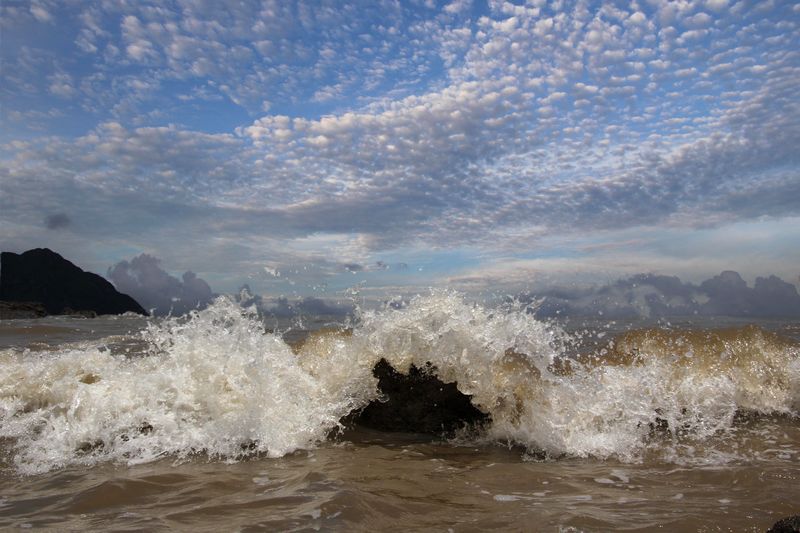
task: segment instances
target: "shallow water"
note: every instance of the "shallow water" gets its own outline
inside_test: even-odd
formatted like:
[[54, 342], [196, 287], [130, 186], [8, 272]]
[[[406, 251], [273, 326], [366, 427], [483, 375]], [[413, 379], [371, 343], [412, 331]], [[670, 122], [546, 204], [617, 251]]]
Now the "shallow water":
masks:
[[[796, 323], [774, 321], [746, 324], [735, 320], [542, 323], [520, 309], [485, 309], [449, 292], [415, 299], [406, 309], [363, 313], [347, 331], [332, 330], [330, 316], [305, 321], [303, 325], [268, 323], [225, 300], [189, 319], [154, 321], [133, 317], [89, 319], [59, 318], [0, 322], [0, 528], [139, 530], [168, 529], [219, 530], [564, 530], [763, 531], [781, 517], [800, 512], [800, 364]], [[489, 427], [451, 439], [357, 429], [335, 432], [339, 418], [379, 397], [370, 369], [383, 356], [400, 370], [432, 360], [441, 379], [453, 382], [494, 420]]]
[[420, 436], [368, 434], [275, 459], [260, 458], [229, 464], [198, 459], [177, 465], [168, 460], [132, 467], [105, 465], [88, 468], [68, 468], [45, 475], [22, 478], [3, 472], [0, 505], [0, 527], [27, 527], [78, 530], [113, 529], [118, 531], [163, 529], [222, 530], [427, 530], [480, 531], [492, 529], [556, 531], [567, 526], [590, 531], [631, 530], [704, 531], [763, 531], [782, 516], [796, 513], [800, 494], [800, 468], [797, 461], [798, 430], [795, 424], [785, 426], [787, 434], [773, 444], [776, 450], [792, 449], [791, 457], [764, 459], [741, 464], [680, 466], [660, 463], [627, 464], [611, 460], [573, 459], [540, 462], [524, 461], [520, 450], [494, 446], [469, 446], [430, 442]]

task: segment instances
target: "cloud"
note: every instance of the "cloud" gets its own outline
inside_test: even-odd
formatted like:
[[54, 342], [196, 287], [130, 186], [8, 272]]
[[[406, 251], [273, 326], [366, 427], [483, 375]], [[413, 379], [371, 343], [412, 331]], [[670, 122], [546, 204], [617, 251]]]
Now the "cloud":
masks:
[[180, 315], [195, 309], [201, 309], [208, 305], [215, 296], [207, 283], [190, 271], [185, 272], [180, 280], [170, 275], [160, 267], [160, 260], [144, 253], [128, 261], [122, 261], [108, 269], [107, 276], [120, 292], [130, 295], [146, 309], [157, 315]]
[[326, 315], [335, 316], [343, 316], [353, 312], [354, 308], [351, 302], [332, 301], [316, 297], [304, 297], [292, 300], [282, 296], [269, 301], [260, 295], [252, 293], [249, 285], [245, 283], [234, 296], [237, 302], [244, 307], [254, 306], [263, 314], [270, 316], [284, 318], [302, 316], [313, 316], [317, 317]]
[[[54, 212], [79, 203], [96, 223], [73, 230], [87, 242], [113, 241], [121, 249], [150, 249], [169, 262], [182, 255], [229, 264], [237, 272], [261, 272], [268, 262], [284, 272], [305, 264], [319, 277], [336, 277], [348, 270], [376, 274], [386, 251], [468, 249], [478, 256], [510, 256], [541, 247], [548, 235], [572, 236], [643, 227], [681, 228], [685, 231], [800, 214], [798, 167], [793, 147], [800, 145], [800, 110], [796, 94], [800, 57], [791, 45], [795, 31], [792, 8], [780, 4], [767, 11], [711, 0], [629, 6], [575, 2], [514, 4], [457, 2], [428, 8], [407, 2], [329, 5], [183, 2], [157, 8], [142, 3], [32, 4], [31, 9], [2, 5], [3, 32], [12, 32], [3, 82], [9, 115], [24, 134], [5, 136], [2, 151], [0, 210], [7, 238], [32, 240], [41, 226], [42, 204]], [[58, 22], [65, 51], [27, 37], [39, 6]], [[311, 285], [311, 273], [297, 275]]]
[[40, 22], [52, 22], [53, 18], [51, 14], [47, 10], [44, 6], [37, 2], [36, 2], [31, 5], [30, 9], [30, 13]]
[[68, 74], [62, 73], [52, 75], [50, 78], [49, 92], [61, 98], [71, 98], [78, 93], [74, 86], [71, 78]]
[[758, 277], [753, 287], [749, 288], [737, 272], [726, 271], [700, 284], [700, 289], [709, 296], [709, 301], [703, 304], [701, 309], [704, 314], [710, 314], [740, 316], [756, 316], [777, 317], [790, 316], [795, 317], [800, 316], [800, 298], [794, 285], [786, 282], [774, 275], [767, 277]]
[[454, 0], [448, 4], [442, 9], [447, 13], [451, 14], [455, 14], [466, 11], [470, 9], [472, 4], [471, 0]]
[[62, 229], [68, 227], [72, 222], [68, 215], [64, 213], [57, 213], [46, 216], [44, 222], [47, 229], [51, 230]]
[[800, 297], [795, 286], [782, 280], [776, 276], [758, 277], [753, 287], [749, 287], [737, 272], [725, 271], [697, 285], [682, 282], [678, 277], [648, 274], [639, 274], [599, 287], [556, 287], [522, 295], [522, 301], [541, 301], [536, 311], [541, 316], [600, 315], [606, 318], [616, 318], [637, 316], [654, 317], [682, 316], [687, 317], [695, 315], [772, 318], [800, 318]]
[[316, 297], [305, 297], [291, 303], [285, 296], [277, 299], [274, 304], [263, 308], [264, 312], [275, 316], [284, 317], [290, 317], [300, 315], [319, 316], [324, 315], [341, 316], [349, 314], [354, 310], [351, 304], [332, 303]]
[[[364, 265], [355, 263], [348, 263], [343, 265], [344, 269], [350, 273], [386, 271], [393, 267], [381, 260], [378, 260], [371, 264]], [[402, 269], [402, 266], [397, 266], [397, 268]], [[405, 268], [407, 268], [406, 264]]]
[[728, 7], [728, 0], [706, 0], [705, 5], [713, 11], [720, 11]]
[[243, 307], [247, 308], [255, 305], [257, 309], [261, 309], [264, 305], [263, 298], [261, 295], [253, 293], [249, 284], [243, 284], [234, 295], [234, 299]]
[[[265, 99], [287, 102], [302, 96], [308, 100], [319, 88], [311, 89], [316, 81], [369, 95], [392, 73], [407, 73], [407, 80], [427, 69], [436, 52], [427, 53], [409, 45], [424, 36], [413, 33], [419, 16], [414, 10], [388, 3], [343, 3], [332, 6], [319, 5], [314, 8], [301, 4], [244, 1], [236, 4], [218, 4], [199, 2], [184, 2], [157, 8], [144, 4], [107, 2], [74, 6], [52, 6], [58, 12], [52, 14], [36, 3], [28, 14], [51, 22], [55, 15], [66, 30], [74, 33], [75, 46], [82, 53], [93, 54], [104, 53], [95, 58], [101, 69], [122, 67], [131, 76], [138, 78], [152, 75], [162, 80], [213, 80], [214, 92], [251, 112], [261, 112]], [[146, 101], [136, 102], [136, 108], [141, 109]]]

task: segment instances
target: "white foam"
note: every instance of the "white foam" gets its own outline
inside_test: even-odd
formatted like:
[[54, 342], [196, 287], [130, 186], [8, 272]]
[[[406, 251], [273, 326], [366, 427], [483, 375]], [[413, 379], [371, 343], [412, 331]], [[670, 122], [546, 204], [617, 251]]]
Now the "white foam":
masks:
[[325, 439], [326, 433], [344, 415], [370, 398], [352, 398], [349, 387], [331, 388], [329, 381], [304, 369], [287, 344], [275, 334], [265, 334], [258, 316], [221, 297], [213, 306], [186, 319], [172, 319], [149, 327], [143, 336], [151, 345], [149, 357], [114, 357], [96, 343], [52, 353], [3, 353], [0, 381], [0, 435], [17, 439], [14, 461], [21, 472], [36, 473], [72, 463], [91, 464], [109, 459], [133, 463], [149, 461], [166, 455], [186, 457], [197, 452], [228, 459], [259, 451], [275, 458]]
[[493, 496], [494, 501], [505, 502], [510, 502], [522, 500], [524, 498], [514, 495], [498, 494]]
[[[223, 296], [207, 309], [184, 318], [151, 323], [140, 337], [149, 347], [148, 355], [129, 358], [109, 352], [101, 341], [63, 346], [55, 352], [0, 351], [0, 436], [15, 439], [14, 461], [21, 472], [36, 473], [70, 464], [91, 464], [109, 460], [136, 463], [167, 456], [185, 458], [198, 452], [230, 461], [255, 452], [275, 457], [317, 445], [337, 425], [340, 418], [377, 397], [373, 366], [382, 357], [399, 371], [431, 362], [442, 381], [453, 382], [493, 419], [485, 439], [520, 444], [533, 451], [636, 461], [653, 445], [653, 428], [666, 423], [675, 446], [665, 447], [662, 456], [670, 461], [696, 452], [692, 444], [730, 428], [737, 408], [766, 413], [796, 414], [800, 398], [800, 361], [796, 349], [776, 348], [765, 341], [756, 347], [757, 362], [743, 357], [710, 367], [697, 353], [690, 358], [668, 353], [642, 353], [634, 364], [573, 366], [570, 374], [562, 375], [550, 371], [569, 338], [562, 330], [535, 319], [522, 308], [488, 309], [452, 292], [438, 291], [413, 298], [406, 307], [360, 313], [351, 335], [331, 333], [313, 336], [296, 355], [278, 335], [266, 333], [257, 315]], [[625, 473], [614, 469], [609, 476], [628, 483]], [[679, 433], [691, 436], [688, 442], [676, 443]], [[723, 453], [711, 454], [709, 461], [725, 460]], [[757, 334], [746, 342], [760, 343]], [[599, 484], [614, 480], [598, 477]]]

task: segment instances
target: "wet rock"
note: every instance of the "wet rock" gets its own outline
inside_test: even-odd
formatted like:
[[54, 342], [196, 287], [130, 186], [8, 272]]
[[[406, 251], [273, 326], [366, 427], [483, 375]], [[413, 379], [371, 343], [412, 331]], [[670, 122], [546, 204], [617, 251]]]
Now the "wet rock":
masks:
[[84, 271], [53, 251], [39, 248], [19, 254], [8, 252], [0, 253], [0, 300], [18, 304], [24, 302], [36, 302], [49, 314], [78, 314], [82, 316], [89, 316], [130, 312], [147, 315], [146, 311], [134, 300], [129, 296], [118, 292], [110, 282], [96, 274]]
[[92, 310], [75, 310], [68, 307], [64, 308], [60, 314], [74, 317], [93, 318], [97, 318], [97, 313]]
[[40, 318], [48, 315], [47, 311], [43, 305], [37, 302], [16, 302], [0, 301], [0, 319], [6, 320], [13, 319], [23, 319]]
[[373, 401], [361, 411], [351, 416], [345, 423], [362, 426], [383, 431], [448, 435], [461, 428], [487, 423], [490, 417], [471, 404], [470, 397], [460, 392], [455, 383], [444, 383], [434, 373], [435, 369], [429, 364], [422, 369], [412, 365], [407, 375], [398, 372], [383, 358], [373, 369], [373, 373], [379, 380], [378, 387], [383, 396], [380, 400]]
[[105, 444], [102, 440], [95, 440], [93, 441], [89, 441], [83, 442], [78, 445], [75, 450], [77, 455], [88, 455], [100, 451], [104, 448]]
[[800, 533], [800, 515], [794, 515], [780, 520], [773, 525], [766, 533]]

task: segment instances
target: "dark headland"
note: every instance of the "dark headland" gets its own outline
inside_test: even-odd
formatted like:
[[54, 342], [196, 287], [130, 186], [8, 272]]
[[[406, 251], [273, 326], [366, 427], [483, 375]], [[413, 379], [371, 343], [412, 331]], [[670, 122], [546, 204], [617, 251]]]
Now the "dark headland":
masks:
[[143, 315], [148, 314], [133, 298], [117, 291], [111, 283], [99, 275], [84, 271], [57, 253], [45, 248], [38, 248], [19, 254], [4, 251], [0, 255], [0, 319], [21, 318], [34, 318], [49, 315], [72, 315], [95, 316], [131, 312]]

